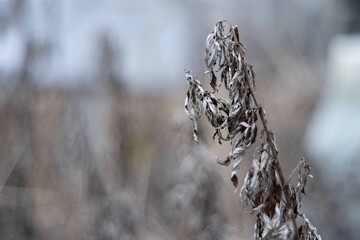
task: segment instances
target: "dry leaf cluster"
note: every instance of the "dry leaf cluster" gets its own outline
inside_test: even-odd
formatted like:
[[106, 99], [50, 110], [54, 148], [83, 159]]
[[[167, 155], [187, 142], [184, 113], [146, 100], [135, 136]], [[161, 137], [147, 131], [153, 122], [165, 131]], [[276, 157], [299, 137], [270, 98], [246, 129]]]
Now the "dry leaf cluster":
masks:
[[[245, 59], [245, 46], [240, 42], [238, 27], [231, 25], [227, 20], [216, 23], [213, 32], [208, 35], [206, 43], [205, 61], [212, 91], [205, 90], [200, 81], [189, 72], [185, 72], [189, 88], [185, 101], [185, 111], [194, 122], [193, 137], [198, 143], [198, 126], [200, 117], [204, 114], [215, 130], [213, 136], [221, 145], [221, 141], [230, 141], [232, 148], [226, 159], [219, 164], [226, 165], [233, 164], [231, 179], [236, 189], [240, 188], [240, 199], [247, 205], [252, 206], [252, 211], [257, 217], [254, 236], [255, 239], [321, 239], [316, 229], [303, 214], [299, 212], [305, 192], [307, 177], [311, 176], [309, 165], [302, 159], [296, 168], [299, 175], [296, 187], [285, 181], [278, 159], [278, 153], [273, 132], [268, 127], [265, 114], [254, 93], [255, 89], [255, 74], [252, 67]], [[257, 141], [258, 133], [262, 142], [256, 149], [251, 167], [246, 174], [243, 186], [238, 187], [238, 170], [247, 150]], [[215, 96], [222, 84], [228, 92], [228, 100]], [[297, 221], [299, 215], [303, 220], [299, 225]]]

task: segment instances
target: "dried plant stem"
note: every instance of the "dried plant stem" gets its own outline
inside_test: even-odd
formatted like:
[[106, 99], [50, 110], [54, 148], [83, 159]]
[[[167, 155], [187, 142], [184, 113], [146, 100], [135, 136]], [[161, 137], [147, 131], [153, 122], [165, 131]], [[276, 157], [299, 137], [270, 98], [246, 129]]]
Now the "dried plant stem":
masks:
[[[219, 144], [223, 141], [230, 141], [232, 148], [226, 159], [220, 163], [226, 166], [233, 162], [231, 177], [232, 184], [238, 189], [238, 171], [248, 149], [256, 142], [258, 129], [257, 118], [261, 120], [263, 141], [256, 151], [251, 166], [246, 175], [240, 191], [240, 198], [246, 205], [250, 205], [257, 218], [254, 235], [254, 239], [312, 239], [317, 240], [322, 239], [308, 220], [304, 218], [304, 223], [298, 229], [296, 219], [299, 213], [298, 209], [301, 207], [307, 179], [310, 174], [310, 167], [303, 159], [297, 168], [299, 175], [296, 187], [286, 182], [278, 158], [278, 150], [276, 146], [274, 134], [269, 127], [266, 119], [265, 112], [255, 95], [255, 73], [250, 65], [245, 61], [245, 48], [239, 39], [239, 31], [237, 26], [233, 26], [227, 21], [221, 21], [216, 24], [213, 31], [208, 37], [206, 43], [205, 61], [210, 79], [210, 84], [213, 91], [206, 91], [199, 80], [188, 72], [186, 74], [189, 87], [184, 105], [186, 113], [194, 122], [193, 136], [197, 142], [198, 126], [200, 117], [204, 112], [215, 131], [213, 137], [218, 137]], [[229, 94], [229, 99], [218, 98], [215, 94], [223, 83]], [[223, 136], [222, 129], [227, 129], [227, 137]], [[224, 23], [230, 25], [227, 32]]]
[[288, 179], [285, 184], [288, 184], [292, 178], [296, 171], [297, 170], [298, 170], [301, 165], [306, 163], [305, 162], [304, 158], [303, 157], [300, 162], [298, 164], [294, 169], [290, 175]]
[[[276, 169], [279, 175], [279, 176], [283, 190], [285, 185], [285, 180], [280, 164], [278, 160], [278, 150], [271, 131], [267, 125], [267, 122], [264, 111], [261, 105], [259, 104], [257, 99], [252, 89], [248, 83], [249, 90], [252, 98], [255, 104], [258, 109], [258, 113], [260, 117], [264, 131], [266, 135], [267, 141], [269, 142], [272, 154], [273, 159], [274, 157]], [[288, 192], [284, 191], [285, 198], [288, 205], [290, 206], [290, 197]]]
[[[289, 190], [286, 186], [286, 184], [282, 169], [280, 163], [278, 159], [278, 151], [273, 135], [272, 131], [268, 127], [266, 118], [265, 113], [262, 107], [259, 103], [250, 84], [247, 82], [248, 87], [253, 101], [258, 110], [258, 112], [267, 140], [268, 144], [269, 143], [273, 159], [274, 159], [275, 168], [279, 176], [280, 182], [284, 195], [286, 203], [286, 204], [289, 208], [291, 207], [290, 194]], [[299, 238], [298, 233], [296, 230], [295, 233], [294, 240], [298, 240]], [[295, 218], [293, 217], [292, 221], [295, 227], [295, 229], [297, 229], [296, 222]]]

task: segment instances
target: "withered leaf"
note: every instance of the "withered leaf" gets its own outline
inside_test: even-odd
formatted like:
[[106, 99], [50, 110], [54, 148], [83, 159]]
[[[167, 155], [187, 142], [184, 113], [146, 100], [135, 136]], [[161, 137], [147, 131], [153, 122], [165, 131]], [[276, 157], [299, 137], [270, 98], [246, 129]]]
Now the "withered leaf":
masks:
[[217, 87], [217, 78], [213, 71], [211, 71], [210, 76], [211, 76], [211, 80], [210, 84], [213, 90], [216, 91]]
[[282, 187], [278, 184], [276, 184], [274, 188], [274, 190], [273, 194], [272, 194], [275, 200], [275, 201], [279, 203], [281, 201], [282, 195]]
[[231, 175], [231, 180], [235, 188], [237, 188], [238, 184], [238, 178], [236, 172], [233, 171]]

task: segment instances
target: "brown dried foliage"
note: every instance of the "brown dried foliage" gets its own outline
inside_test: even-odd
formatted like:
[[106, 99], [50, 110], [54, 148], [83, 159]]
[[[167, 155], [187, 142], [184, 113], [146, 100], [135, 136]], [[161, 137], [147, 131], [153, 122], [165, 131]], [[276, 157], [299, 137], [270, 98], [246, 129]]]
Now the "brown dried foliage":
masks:
[[[259, 103], [254, 93], [255, 89], [255, 74], [252, 67], [245, 59], [245, 47], [240, 41], [238, 27], [231, 25], [227, 20], [216, 23], [213, 32], [208, 35], [206, 43], [205, 61], [212, 91], [205, 90], [200, 81], [189, 72], [185, 72], [189, 86], [185, 101], [185, 111], [194, 122], [193, 137], [198, 143], [198, 126], [200, 118], [203, 112], [215, 130], [213, 138], [217, 138], [218, 142], [230, 141], [232, 148], [226, 159], [219, 164], [226, 165], [233, 164], [231, 179], [234, 186], [238, 189], [238, 170], [248, 148], [256, 142], [258, 130], [261, 126], [260, 136], [262, 143], [257, 147], [252, 164], [245, 177], [243, 185], [240, 189], [240, 197], [242, 202], [252, 207], [252, 211], [257, 217], [254, 236], [255, 239], [321, 239], [316, 229], [303, 214], [299, 212], [304, 194], [307, 177], [310, 176], [310, 166], [302, 159], [297, 167], [299, 176], [296, 188], [285, 181], [278, 159], [278, 153], [273, 132], [269, 128], [266, 121], [265, 112]], [[215, 96], [222, 84], [228, 92], [228, 100]], [[299, 227], [297, 227], [297, 216], [301, 216], [303, 220]], [[260, 118], [261, 124], [257, 123]]]

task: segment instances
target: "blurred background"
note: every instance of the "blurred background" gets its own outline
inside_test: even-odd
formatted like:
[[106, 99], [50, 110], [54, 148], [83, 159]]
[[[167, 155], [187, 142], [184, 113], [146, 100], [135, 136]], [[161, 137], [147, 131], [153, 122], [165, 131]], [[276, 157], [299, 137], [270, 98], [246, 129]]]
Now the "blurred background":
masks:
[[[226, 19], [239, 26], [241, 39], [247, 47], [247, 60], [253, 65], [257, 75], [257, 94], [267, 112], [268, 121], [277, 138], [280, 159], [287, 177], [301, 158], [305, 157], [311, 165], [314, 178], [309, 180], [306, 200], [302, 210], [317, 228], [323, 239], [360, 239], [359, 225], [360, 215], [360, 177], [358, 173], [360, 148], [360, 2], [355, 0], [304, 0], [298, 1], [276, 0], [257, 1], [153, 0], [142, 1], [92, 0], [0, 0], [0, 239], [253, 239], [254, 218], [242, 204], [230, 181], [230, 169], [216, 164], [216, 158], [225, 159], [230, 145], [219, 146], [211, 141], [212, 130], [205, 122], [201, 129], [202, 144], [196, 145], [192, 140], [192, 123], [183, 112], [183, 101], [187, 87], [183, 69], [190, 70], [208, 85], [203, 73], [205, 69], [203, 58], [206, 38], [217, 21]], [[249, 151], [241, 171], [244, 176], [250, 165], [252, 155]]]

